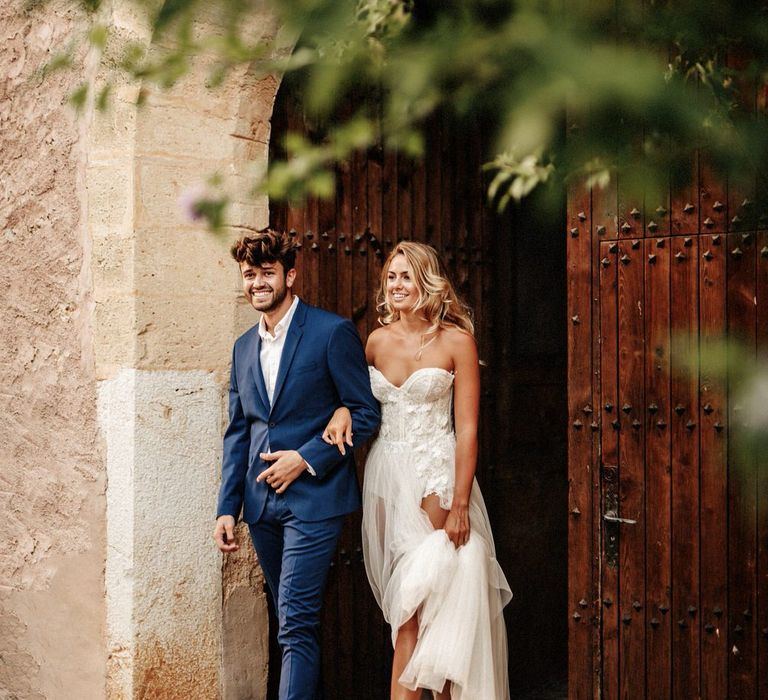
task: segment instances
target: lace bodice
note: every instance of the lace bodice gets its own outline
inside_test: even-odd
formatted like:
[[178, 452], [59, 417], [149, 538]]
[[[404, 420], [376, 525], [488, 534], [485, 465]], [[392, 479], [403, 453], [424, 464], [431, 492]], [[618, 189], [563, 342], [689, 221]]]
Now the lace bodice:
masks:
[[453, 432], [451, 410], [453, 374], [441, 368], [429, 367], [418, 369], [407, 378], [402, 386], [398, 387], [389, 382], [379, 370], [371, 366], [370, 371], [372, 391], [381, 404], [382, 419], [379, 435], [385, 439], [417, 443]]
[[449, 508], [452, 498], [455, 464], [455, 440], [452, 421], [452, 402], [453, 374], [441, 368], [431, 367], [415, 370], [399, 388], [389, 382], [380, 371], [371, 366], [370, 375], [373, 394], [381, 404], [381, 423], [378, 440], [387, 443], [393, 443], [390, 449], [402, 451], [403, 457], [412, 463], [423, 484], [423, 495], [438, 494], [443, 508]]

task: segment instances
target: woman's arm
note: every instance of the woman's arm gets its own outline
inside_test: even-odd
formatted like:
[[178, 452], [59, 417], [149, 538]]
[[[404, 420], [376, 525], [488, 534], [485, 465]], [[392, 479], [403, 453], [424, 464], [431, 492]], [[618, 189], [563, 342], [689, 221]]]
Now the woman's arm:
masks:
[[454, 390], [454, 409], [456, 440], [455, 473], [455, 482], [452, 506], [444, 526], [447, 535], [457, 547], [465, 544], [469, 537], [470, 529], [468, 506], [476, 469], [478, 446], [477, 436], [480, 392], [480, 377], [478, 356], [475, 340], [470, 334], [457, 330], [451, 330], [451, 345], [455, 371]]
[[[343, 406], [335, 410], [331, 419], [323, 432], [322, 437], [325, 442], [329, 444], [335, 444], [343, 456], [345, 453], [345, 443], [352, 448], [352, 420], [350, 411], [347, 407]], [[368, 364], [373, 364], [374, 347], [376, 344], [380, 329], [376, 329], [369, 335], [365, 349], [366, 360]]]

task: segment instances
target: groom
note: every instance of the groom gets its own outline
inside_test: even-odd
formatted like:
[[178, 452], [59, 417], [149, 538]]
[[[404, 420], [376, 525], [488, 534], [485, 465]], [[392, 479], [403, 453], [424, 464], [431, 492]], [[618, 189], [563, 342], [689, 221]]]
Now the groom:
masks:
[[359, 490], [351, 453], [342, 456], [336, 446], [325, 443], [321, 436], [335, 409], [342, 405], [350, 408], [356, 444], [364, 442], [379, 425], [379, 406], [372, 395], [362, 345], [352, 322], [302, 302], [291, 290], [296, 277], [294, 244], [288, 236], [267, 229], [252, 237], [245, 237], [234, 243], [231, 253], [240, 266], [244, 295], [262, 316], [259, 322], [234, 343], [229, 394], [229, 425], [224, 437], [222, 476], [214, 537], [221, 552], [238, 550], [234, 527], [241, 508], [266, 579], [279, 622], [278, 639], [282, 653], [279, 700], [316, 699], [320, 664], [319, 617], [323, 589], [346, 514], [360, 507]]

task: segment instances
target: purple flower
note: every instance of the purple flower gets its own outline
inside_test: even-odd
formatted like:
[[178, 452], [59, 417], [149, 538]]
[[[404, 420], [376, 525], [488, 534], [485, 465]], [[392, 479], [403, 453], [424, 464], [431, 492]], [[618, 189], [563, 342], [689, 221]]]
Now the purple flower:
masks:
[[190, 223], [197, 223], [205, 219], [205, 204], [214, 199], [214, 195], [205, 183], [196, 183], [183, 191], [178, 199], [178, 205], [184, 220]]

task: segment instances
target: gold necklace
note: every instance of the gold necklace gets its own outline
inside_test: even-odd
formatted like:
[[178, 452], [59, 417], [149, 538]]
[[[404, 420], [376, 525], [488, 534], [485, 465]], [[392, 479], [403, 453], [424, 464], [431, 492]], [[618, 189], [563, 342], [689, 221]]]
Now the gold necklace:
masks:
[[432, 336], [428, 342], [424, 343], [424, 336], [422, 333], [421, 337], [420, 346], [415, 356], [415, 360], [421, 360], [424, 349], [437, 338], [436, 334]]

